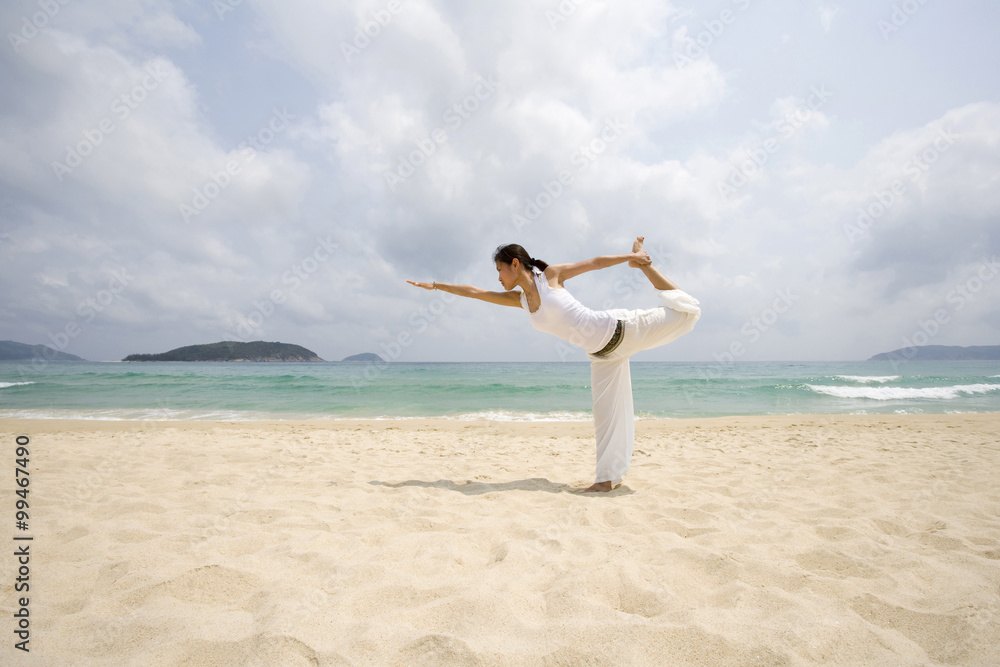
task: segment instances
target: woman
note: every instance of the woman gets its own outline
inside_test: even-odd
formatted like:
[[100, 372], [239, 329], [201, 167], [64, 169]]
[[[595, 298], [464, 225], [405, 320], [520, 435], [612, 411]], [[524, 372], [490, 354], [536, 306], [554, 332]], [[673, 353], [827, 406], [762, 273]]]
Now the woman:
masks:
[[[609, 491], [619, 485], [630, 465], [634, 438], [634, 414], [629, 365], [629, 357], [637, 352], [666, 344], [690, 331], [700, 317], [699, 302], [681, 290], [652, 266], [652, 260], [643, 249], [643, 237], [637, 237], [630, 254], [602, 256], [575, 263], [552, 265], [531, 257], [519, 244], [500, 246], [493, 255], [503, 292], [488, 291], [472, 286], [406, 281], [413, 285], [527, 310], [532, 327], [584, 348], [591, 363], [593, 409], [597, 446], [597, 481], [584, 492]], [[564, 287], [565, 281], [578, 275], [625, 262], [643, 271], [659, 294], [661, 306], [646, 310], [615, 309], [595, 312], [581, 304]]]

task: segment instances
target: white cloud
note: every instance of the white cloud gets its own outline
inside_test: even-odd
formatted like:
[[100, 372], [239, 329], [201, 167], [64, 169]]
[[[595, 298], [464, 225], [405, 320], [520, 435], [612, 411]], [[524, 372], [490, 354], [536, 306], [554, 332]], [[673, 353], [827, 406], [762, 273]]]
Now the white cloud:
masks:
[[[914, 120], [903, 122], [856, 90], [885, 54], [866, 51], [861, 27], [833, 22], [848, 5], [820, 6], [821, 34], [814, 15], [777, 15], [755, 5], [718, 33], [696, 59], [679, 65], [674, 60], [714, 17], [653, 0], [581, 3], [555, 21], [545, 14], [560, 7], [519, 0], [472, 7], [413, 0], [386, 19], [386, 3], [246, 3], [220, 21], [213, 11], [163, 0], [68, 4], [25, 44], [0, 54], [0, 84], [18, 93], [0, 101], [0, 281], [18, 286], [0, 305], [0, 337], [36, 342], [76, 319], [79, 304], [104, 289], [116, 270], [135, 276], [68, 351], [94, 359], [228, 338], [277, 289], [285, 298], [253, 332], [306, 345], [332, 359], [356, 352], [356, 340], [381, 344], [408, 330], [425, 297], [402, 281], [411, 277], [496, 286], [490, 251], [501, 242], [517, 241], [551, 262], [626, 250], [635, 234], [645, 235], [668, 273], [708, 305], [699, 331], [662, 354], [704, 359], [727, 347], [747, 319], [789, 288], [801, 298], [747, 357], [854, 358], [874, 354], [873, 340], [895, 343], [900, 322], [915, 321], [997, 248], [994, 230], [1000, 212], [999, 107], [971, 86], [983, 73], [964, 74], [956, 53], [932, 55], [949, 63], [947, 79], [912, 53], [880, 85], [888, 91], [934, 90], [934, 95], [911, 95]], [[521, 315], [465, 300], [451, 304], [406, 353], [413, 358], [553, 359], [553, 341], [531, 334]], [[573, 289], [586, 303], [644, 307], [648, 295], [616, 293], [615, 284], [634, 276], [621, 266], [574, 282]], [[987, 305], [992, 284], [957, 316], [947, 335], [970, 345], [993, 331]], [[223, 50], [235, 51], [224, 113], [198, 70]], [[906, 189], [854, 242], [843, 230], [899, 179]], [[808, 86], [820, 81], [851, 81], [820, 106]], [[76, 149], [90, 151], [60, 182], [51, 165]], [[185, 225], [178, 208], [200, 197], [206, 206]], [[511, 218], [539, 201], [538, 215], [519, 229]], [[770, 138], [778, 142], [765, 163], [753, 165], [752, 156]], [[4, 24], [17, 27], [22, 17], [15, 4], [0, 9]], [[946, 150], [928, 153], [942, 130], [956, 134]], [[843, 57], [820, 59], [813, 32]], [[960, 23], [941, 33], [969, 35], [979, 24]], [[380, 16], [384, 21], [356, 44], [357, 31]], [[391, 189], [386, 180], [405, 164], [412, 170]], [[261, 144], [252, 151], [230, 138], [249, 134]], [[270, 125], [286, 101], [296, 117]], [[718, 188], [746, 171], [730, 197]], [[789, 34], [779, 60], [769, 54]], [[105, 120], [114, 130], [93, 137]], [[558, 189], [560, 170], [573, 177]]]

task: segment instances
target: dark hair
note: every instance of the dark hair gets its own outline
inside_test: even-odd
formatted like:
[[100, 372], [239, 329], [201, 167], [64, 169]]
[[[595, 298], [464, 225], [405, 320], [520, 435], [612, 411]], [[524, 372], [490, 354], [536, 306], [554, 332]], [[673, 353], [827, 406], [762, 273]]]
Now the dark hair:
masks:
[[500, 261], [509, 265], [516, 259], [523, 265], [530, 268], [537, 268], [543, 272], [548, 266], [546, 262], [530, 257], [525, 249], [521, 246], [517, 244], [500, 245], [493, 254], [493, 258], [494, 262]]

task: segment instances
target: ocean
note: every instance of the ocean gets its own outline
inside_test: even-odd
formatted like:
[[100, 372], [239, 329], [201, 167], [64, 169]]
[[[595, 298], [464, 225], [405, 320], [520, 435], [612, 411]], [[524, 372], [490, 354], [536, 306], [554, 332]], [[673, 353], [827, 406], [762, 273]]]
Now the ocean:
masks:
[[[287, 363], [107, 362], [31, 363], [2, 362], [0, 366], [0, 418], [127, 420], [210, 420], [227, 421], [444, 417], [457, 420], [574, 421], [591, 419], [590, 369], [587, 362], [515, 363]], [[631, 362], [635, 408], [639, 418], [680, 418], [746, 415], [1000, 412], [1000, 361], [960, 362], [747, 362], [734, 364]]]

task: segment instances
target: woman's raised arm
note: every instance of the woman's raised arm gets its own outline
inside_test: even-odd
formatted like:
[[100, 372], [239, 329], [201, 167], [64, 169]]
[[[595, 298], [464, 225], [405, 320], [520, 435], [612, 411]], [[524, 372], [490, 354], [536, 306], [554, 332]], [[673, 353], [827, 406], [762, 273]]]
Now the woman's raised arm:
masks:
[[566, 280], [586, 272], [605, 268], [626, 262], [635, 262], [637, 266], [643, 266], [651, 264], [652, 260], [644, 250], [640, 252], [617, 255], [605, 255], [574, 263], [551, 265], [546, 269], [546, 275], [555, 277], [560, 285]]
[[454, 285], [437, 282], [430, 283], [426, 282], [417, 282], [406, 280], [409, 284], [429, 290], [438, 290], [464, 297], [473, 298], [500, 305], [521, 308], [520, 291], [499, 292], [486, 290], [470, 285]]

